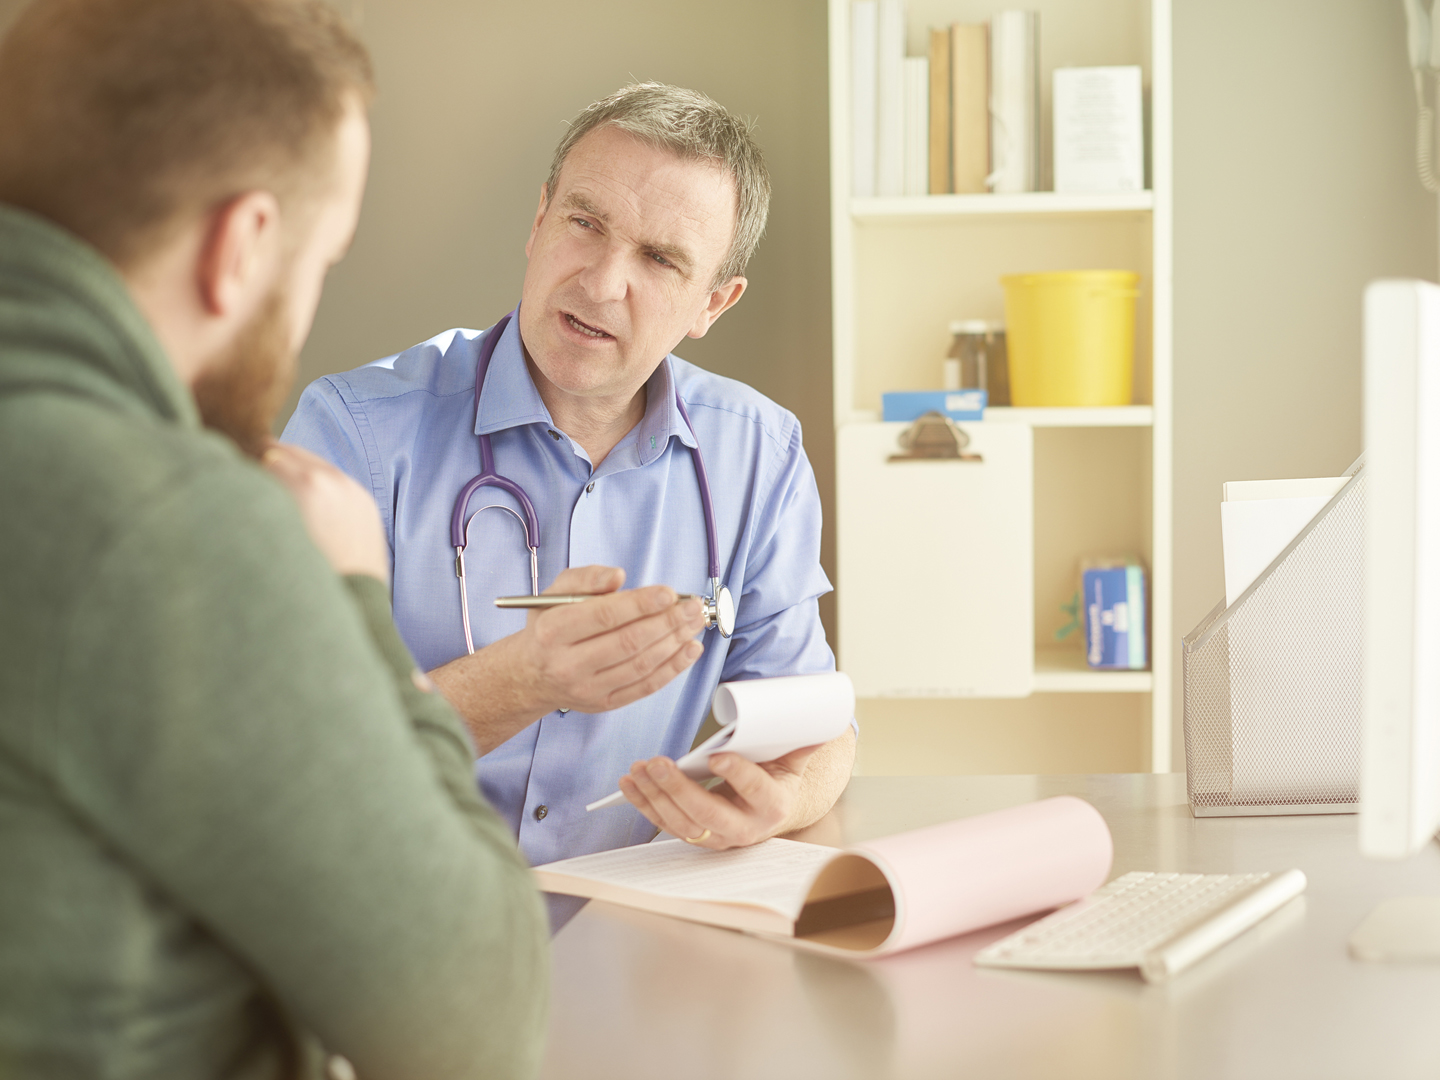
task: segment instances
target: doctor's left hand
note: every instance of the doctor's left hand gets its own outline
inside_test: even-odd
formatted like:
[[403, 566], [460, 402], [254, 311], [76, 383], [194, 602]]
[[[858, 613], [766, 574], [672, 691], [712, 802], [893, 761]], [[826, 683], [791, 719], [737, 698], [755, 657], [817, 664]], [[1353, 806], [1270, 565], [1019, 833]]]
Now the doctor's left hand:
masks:
[[769, 762], [756, 764], [734, 754], [718, 753], [709, 758], [710, 769], [725, 782], [709, 790], [682, 773], [670, 758], [658, 757], [635, 763], [618, 784], [623, 794], [650, 822], [667, 833], [715, 850], [752, 845], [774, 836], [802, 827], [813, 818], [805, 798], [805, 772], [807, 763], [820, 746], [802, 748]]

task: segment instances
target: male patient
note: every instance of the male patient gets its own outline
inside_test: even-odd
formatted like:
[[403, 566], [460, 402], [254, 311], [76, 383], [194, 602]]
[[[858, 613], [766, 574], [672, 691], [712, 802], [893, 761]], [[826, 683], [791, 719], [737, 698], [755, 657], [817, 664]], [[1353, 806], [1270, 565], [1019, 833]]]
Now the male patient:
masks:
[[372, 499], [330, 465], [268, 441], [328, 269], [346, 251], [358, 214], [368, 157], [369, 59], [323, 0], [38, 0], [0, 43], [0, 727], [0, 1076], [101, 1077], [507, 1077], [531, 1074], [538, 1059], [546, 981], [544, 911], [507, 828], [476, 794], [464, 728], [414, 664], [389, 620], [387, 551]]
[[[393, 557], [396, 620], [409, 646], [466, 719], [480, 755], [476, 776], [534, 864], [650, 840], [658, 827], [710, 849], [748, 845], [811, 823], [828, 811], [849, 780], [854, 734], [762, 764], [719, 753], [710, 762], [727, 783], [710, 791], [677, 771], [673, 761], [691, 748], [719, 681], [833, 671], [816, 600], [831, 588], [819, 564], [821, 503], [795, 416], [750, 388], [668, 355], [686, 337], [700, 338], [746, 291], [745, 267], [764, 230], [771, 187], [761, 153], [746, 123], [698, 91], [637, 83], [592, 104], [573, 119], [555, 152], [530, 228], [521, 305], [489, 331], [450, 330], [388, 359], [311, 384], [282, 438], [318, 452], [370, 487], [381, 508]], [[605, 595], [531, 616], [493, 607], [495, 595], [531, 591], [531, 557], [520, 525], [530, 504], [535, 514], [539, 585], [555, 592]], [[482, 487], [459, 511], [466, 523], [466, 606], [457, 586], [451, 510], [488, 453], [506, 485]], [[674, 591], [703, 594], [713, 586], [711, 560], [736, 601], [734, 635], [702, 629], [699, 602], [675, 603]], [[585, 806], [616, 789], [632, 804], [586, 813]], [[707, 506], [695, 456], [703, 453], [711, 499]], [[488, 369], [477, 392], [477, 373], [488, 354]]]

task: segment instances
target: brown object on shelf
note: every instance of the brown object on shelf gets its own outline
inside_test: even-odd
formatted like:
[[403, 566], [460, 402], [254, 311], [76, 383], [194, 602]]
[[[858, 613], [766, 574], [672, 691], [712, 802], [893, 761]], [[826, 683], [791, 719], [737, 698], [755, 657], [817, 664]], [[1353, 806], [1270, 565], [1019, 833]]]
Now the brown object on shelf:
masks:
[[930, 194], [947, 194], [953, 191], [951, 176], [951, 99], [952, 95], [951, 72], [951, 33], [948, 28], [930, 29], [929, 58], [929, 180], [928, 190]]
[[963, 453], [970, 440], [969, 436], [944, 414], [937, 411], [930, 411], [922, 415], [900, 434], [898, 442], [904, 453], [892, 455], [887, 459], [890, 463], [919, 460], [955, 460], [971, 462], [983, 462], [982, 455]]
[[959, 371], [958, 389], [984, 389], [987, 393], [987, 407], [1011, 405], [1005, 329], [984, 320], [956, 320], [949, 325], [952, 343], [948, 356], [951, 360], [958, 361]]
[[1002, 327], [991, 330], [987, 359], [987, 406], [1011, 406], [1011, 399], [1006, 332]]

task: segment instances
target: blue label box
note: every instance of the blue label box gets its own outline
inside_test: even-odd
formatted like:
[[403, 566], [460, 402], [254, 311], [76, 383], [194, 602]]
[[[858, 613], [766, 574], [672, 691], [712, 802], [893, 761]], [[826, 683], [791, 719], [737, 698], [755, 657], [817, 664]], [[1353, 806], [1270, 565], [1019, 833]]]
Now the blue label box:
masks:
[[1092, 669], [1145, 670], [1148, 666], [1144, 569], [1137, 563], [1088, 567], [1082, 570], [1082, 598], [1087, 662]]
[[882, 397], [883, 407], [883, 420], [887, 422], [910, 422], [931, 411], [940, 412], [953, 421], [981, 421], [987, 404], [987, 392], [978, 388], [952, 391], [909, 391], [884, 393]]

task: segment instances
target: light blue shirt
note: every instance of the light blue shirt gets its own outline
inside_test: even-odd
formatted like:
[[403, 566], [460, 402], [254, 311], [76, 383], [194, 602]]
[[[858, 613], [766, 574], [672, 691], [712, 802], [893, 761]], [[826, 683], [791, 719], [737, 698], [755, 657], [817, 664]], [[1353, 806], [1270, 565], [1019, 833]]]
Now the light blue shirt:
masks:
[[[539, 580], [542, 591], [565, 567], [598, 564], [624, 567], [627, 586], [667, 583], [682, 593], [708, 593], [708, 549], [699, 487], [690, 450], [699, 438], [711, 482], [722, 579], [737, 600], [736, 629], [730, 640], [705, 630], [703, 657], [659, 692], [621, 709], [597, 714], [551, 713], [476, 761], [477, 780], [533, 864], [648, 841], [656, 830], [630, 805], [586, 813], [584, 805], [612, 792], [633, 762], [660, 754], [676, 759], [688, 751], [721, 681], [832, 671], [835, 663], [819, 621], [817, 599], [831, 587], [819, 564], [821, 507], [796, 417], [752, 389], [668, 355], [647, 383], [647, 409], [640, 423], [593, 469], [586, 451], [554, 427], [524, 362], [517, 319], [512, 317], [494, 353], [476, 415], [472, 393], [483, 331], [452, 329], [399, 354], [309, 385], [282, 437], [332, 461], [374, 493], [392, 549], [394, 613], [399, 630], [423, 668], [431, 669], [466, 654], [449, 524], [459, 489], [481, 470], [477, 434], [491, 433], [497, 472], [521, 484], [535, 506], [539, 522]], [[470, 616], [476, 649], [522, 629], [526, 613], [494, 609], [493, 597], [530, 592], [529, 563], [522, 526], [511, 514], [488, 510], [472, 518], [465, 558]], [[509, 494], [488, 486], [474, 493], [469, 513], [493, 502], [519, 508]], [[677, 385], [695, 428], [693, 437], [673, 401]]]

